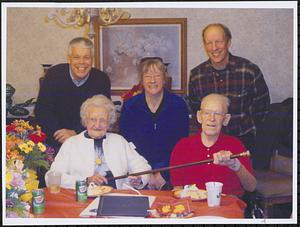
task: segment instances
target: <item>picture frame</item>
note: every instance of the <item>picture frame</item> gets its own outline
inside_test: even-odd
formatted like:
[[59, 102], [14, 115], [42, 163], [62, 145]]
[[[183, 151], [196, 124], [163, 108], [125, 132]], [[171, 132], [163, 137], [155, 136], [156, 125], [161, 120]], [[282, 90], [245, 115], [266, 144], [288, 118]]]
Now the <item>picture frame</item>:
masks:
[[107, 73], [110, 78], [111, 82], [112, 95], [122, 95], [131, 90], [133, 86], [138, 84], [140, 80], [137, 71], [137, 67], [141, 58], [146, 57], [161, 57], [167, 67], [168, 75], [172, 78], [171, 83], [171, 92], [178, 94], [187, 94], [187, 51], [186, 43], [187, 37], [187, 18], [144, 18], [142, 19], [137, 19], [121, 20], [114, 25], [106, 26], [100, 26], [96, 24], [95, 29], [95, 67]]

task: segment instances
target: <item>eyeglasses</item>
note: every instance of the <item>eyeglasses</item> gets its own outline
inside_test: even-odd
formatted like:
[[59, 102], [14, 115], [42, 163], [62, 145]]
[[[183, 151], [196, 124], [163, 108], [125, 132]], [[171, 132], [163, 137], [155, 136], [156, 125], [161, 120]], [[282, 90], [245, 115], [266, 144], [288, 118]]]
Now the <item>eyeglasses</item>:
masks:
[[88, 118], [88, 119], [92, 124], [96, 124], [99, 123], [99, 124], [104, 126], [108, 125], [108, 120], [107, 120], [103, 118], [98, 119], [96, 118]]
[[200, 109], [200, 110], [204, 117], [208, 117], [213, 116], [219, 119], [223, 118], [226, 114], [227, 113], [218, 112], [210, 110], [204, 109]]
[[155, 80], [155, 81], [160, 79], [163, 77], [159, 74], [152, 75], [146, 74], [145, 73], [143, 77], [145, 81], [150, 81]]

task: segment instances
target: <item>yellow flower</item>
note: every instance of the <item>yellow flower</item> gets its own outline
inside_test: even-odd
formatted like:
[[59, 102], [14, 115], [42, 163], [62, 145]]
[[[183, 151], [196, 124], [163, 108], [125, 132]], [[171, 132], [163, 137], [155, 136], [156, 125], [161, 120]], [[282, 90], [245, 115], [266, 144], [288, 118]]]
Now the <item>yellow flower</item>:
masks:
[[31, 130], [34, 128], [29, 124], [29, 121], [20, 120], [19, 122], [22, 128], [23, 127], [24, 129]]
[[32, 147], [28, 146], [28, 144], [24, 143], [22, 144], [20, 144], [19, 147], [21, 150], [22, 151], [27, 154], [32, 151]]
[[28, 147], [23, 151], [27, 154], [30, 153], [33, 149], [31, 148], [33, 147]]
[[33, 141], [29, 140], [27, 143], [27, 144], [29, 147], [33, 147], [35, 145]]
[[32, 170], [33, 169], [28, 169], [27, 172], [27, 179], [25, 180], [25, 184], [26, 190], [30, 192], [34, 189], [37, 189], [39, 184], [39, 181], [35, 179], [37, 179], [37, 175], [36, 171]]
[[17, 146], [22, 150], [24, 150], [27, 146], [27, 144], [25, 143], [23, 143]]
[[25, 202], [27, 202], [31, 200], [32, 199], [32, 195], [31, 192], [27, 192], [23, 194], [20, 196], [20, 199]]
[[27, 191], [30, 192], [35, 189], [38, 189], [39, 182], [38, 180], [26, 179], [25, 182], [25, 186]]
[[11, 183], [13, 179], [13, 178], [10, 172], [6, 171], [6, 187], [7, 189], [11, 189], [12, 187], [11, 188]]
[[37, 144], [39, 149], [40, 150], [43, 152], [46, 150], [46, 146], [42, 143], [40, 142]]
[[33, 179], [37, 179], [37, 175], [36, 171], [32, 170], [33, 169], [28, 169], [27, 173], [28, 171], [28, 178]]

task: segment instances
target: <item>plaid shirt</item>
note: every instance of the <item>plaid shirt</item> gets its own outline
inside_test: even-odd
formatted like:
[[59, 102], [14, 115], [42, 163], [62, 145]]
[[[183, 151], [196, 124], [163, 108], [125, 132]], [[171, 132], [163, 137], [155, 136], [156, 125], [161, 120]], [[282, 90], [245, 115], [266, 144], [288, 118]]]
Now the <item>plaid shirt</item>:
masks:
[[231, 115], [231, 119], [227, 127], [224, 127], [225, 132], [231, 135], [237, 136], [241, 136], [251, 131], [255, 134], [256, 132], [256, 125], [263, 121], [268, 111], [270, 100], [268, 88], [259, 67], [248, 60], [240, 57], [234, 56], [230, 53], [229, 58], [229, 62], [227, 66], [224, 70], [218, 70], [214, 69], [209, 59], [191, 70], [189, 85], [189, 95], [193, 110], [195, 111], [199, 110], [200, 103], [203, 97], [211, 93], [218, 93], [227, 96], [230, 100], [229, 112]]

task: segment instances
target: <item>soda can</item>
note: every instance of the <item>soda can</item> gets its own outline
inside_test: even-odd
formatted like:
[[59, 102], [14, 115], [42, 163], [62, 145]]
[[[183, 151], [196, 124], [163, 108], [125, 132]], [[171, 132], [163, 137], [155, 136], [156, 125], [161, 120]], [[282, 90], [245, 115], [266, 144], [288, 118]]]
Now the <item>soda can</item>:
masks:
[[87, 185], [86, 180], [77, 180], [76, 183], [76, 201], [81, 202], [86, 202], [87, 200]]
[[42, 189], [35, 189], [37, 190], [32, 190], [32, 210], [34, 214], [40, 214], [44, 213], [45, 209], [45, 203], [44, 194], [44, 190]]

